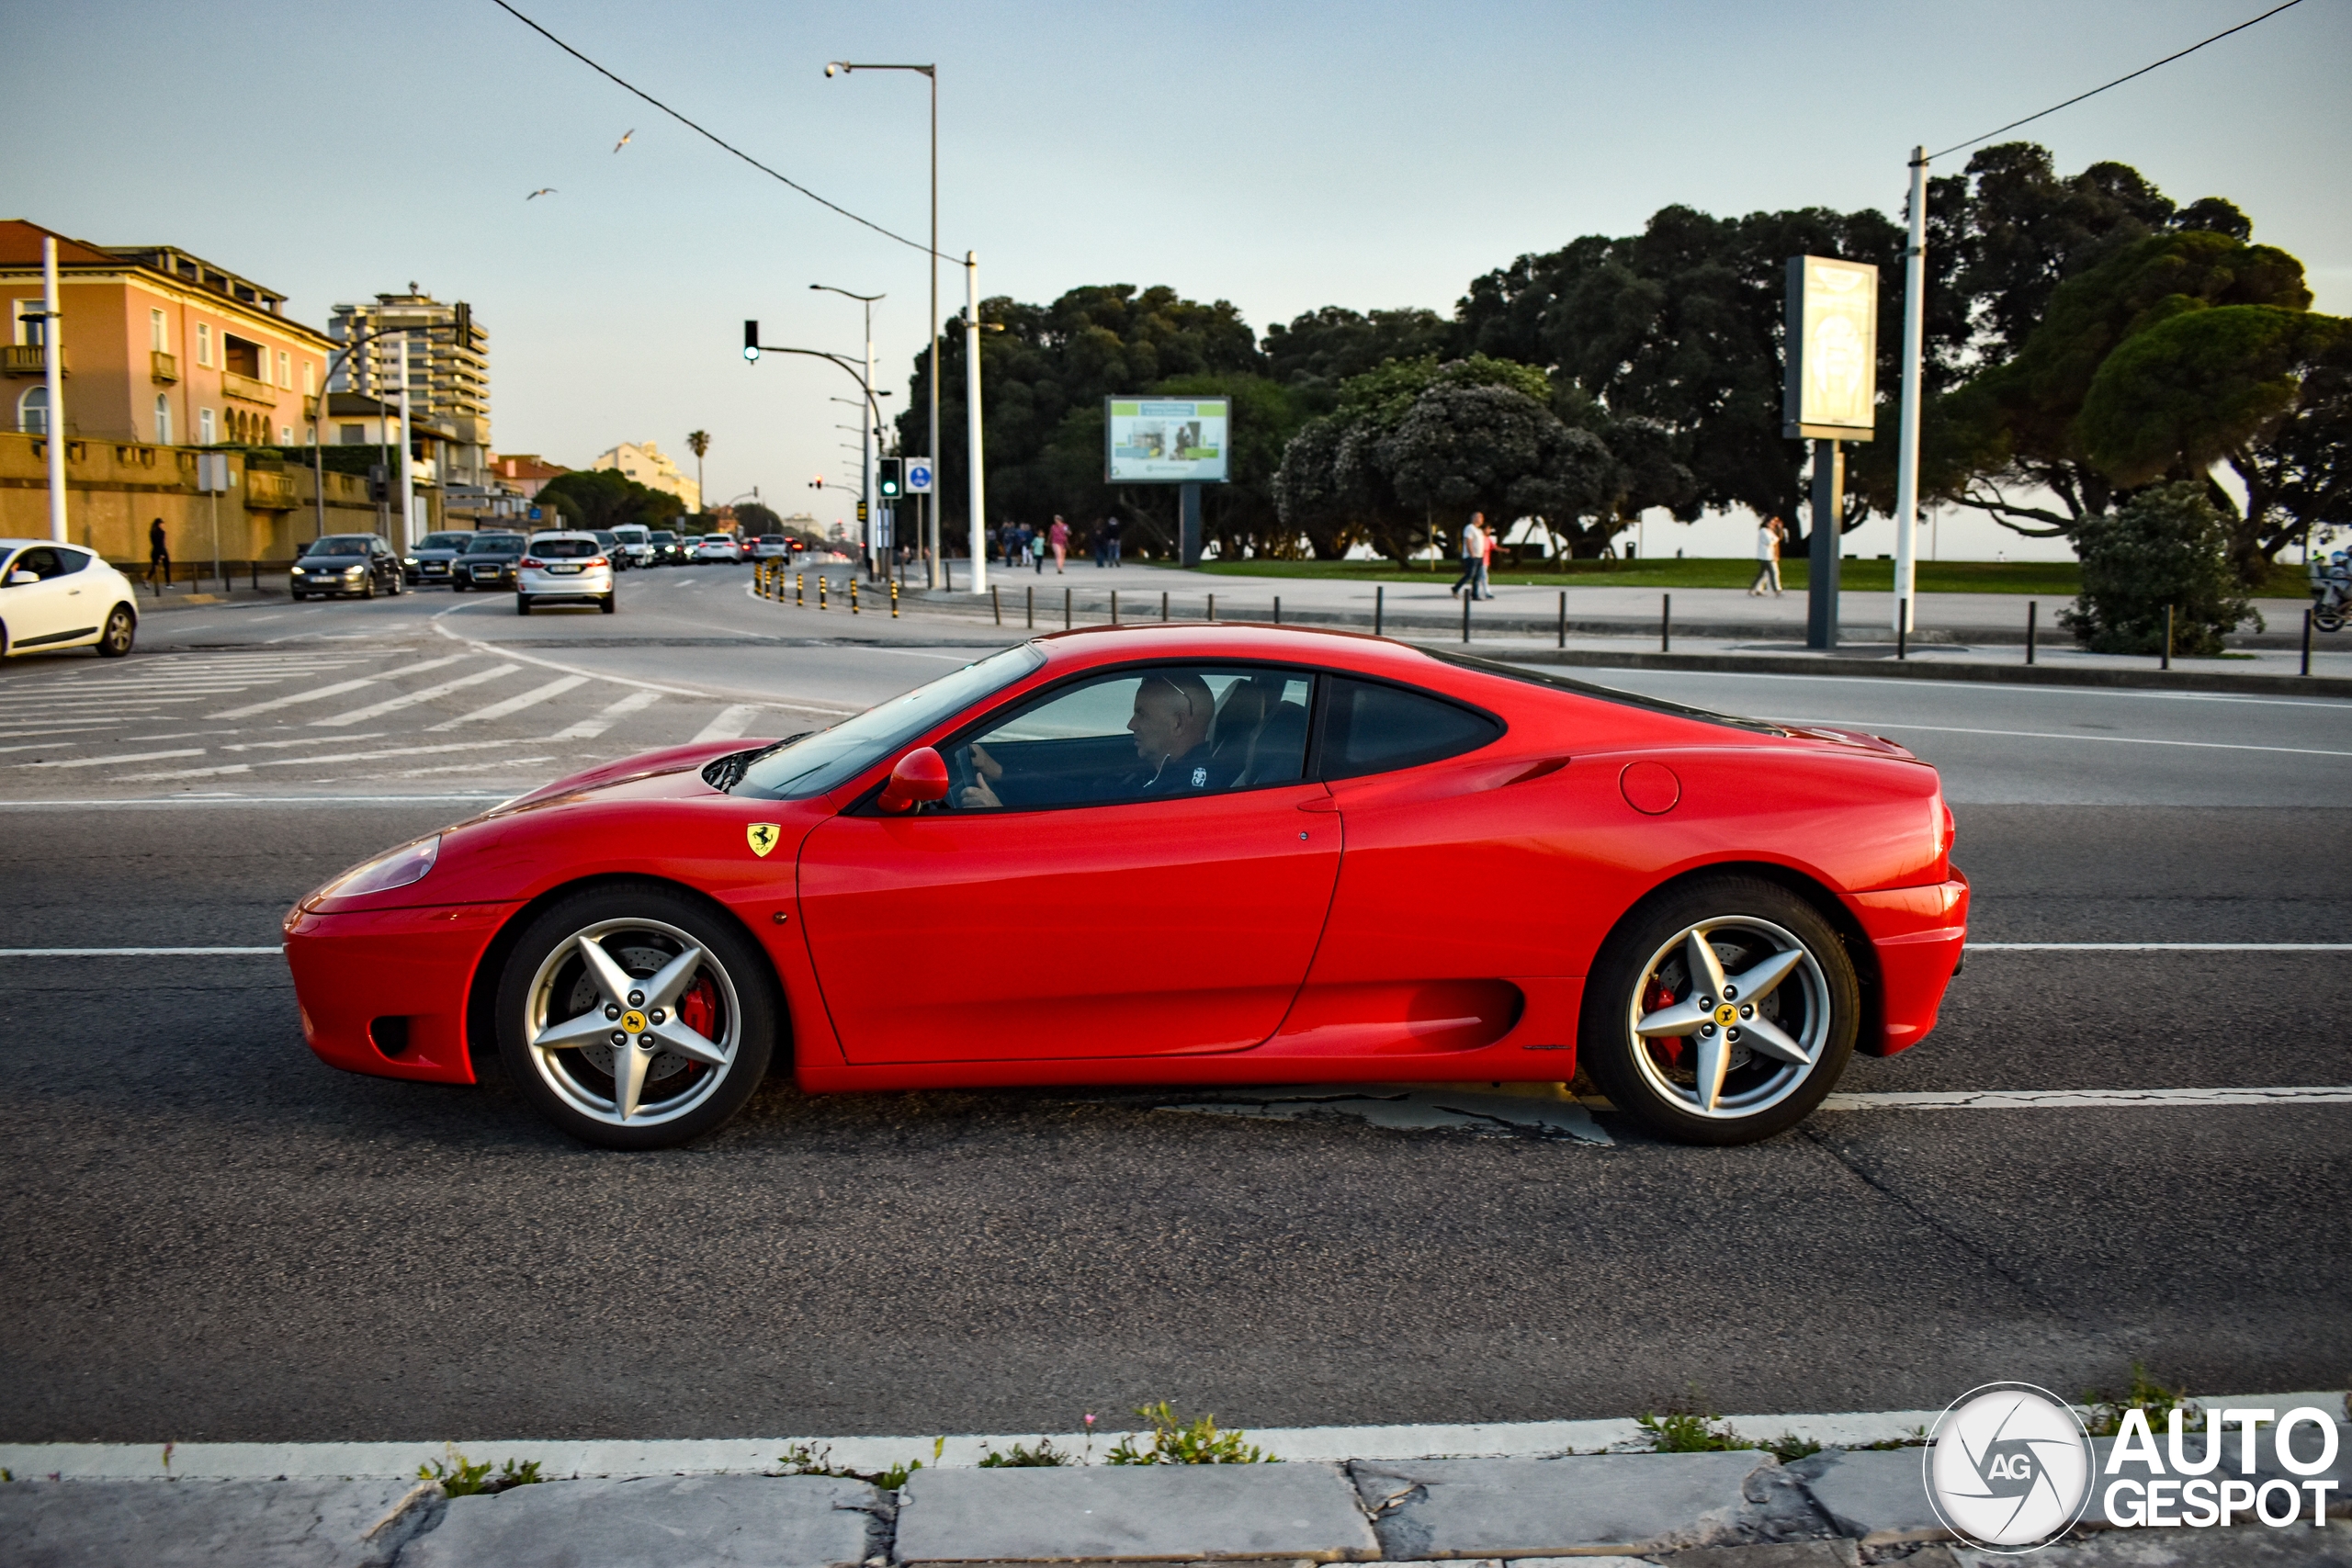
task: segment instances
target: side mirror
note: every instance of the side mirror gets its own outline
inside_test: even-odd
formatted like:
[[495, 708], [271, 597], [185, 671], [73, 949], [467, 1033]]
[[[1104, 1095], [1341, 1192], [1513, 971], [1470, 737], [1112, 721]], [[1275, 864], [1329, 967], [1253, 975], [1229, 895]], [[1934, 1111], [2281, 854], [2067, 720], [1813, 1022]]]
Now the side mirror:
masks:
[[909, 752], [898, 761], [876, 803], [885, 814], [903, 814], [920, 803], [937, 801], [946, 797], [949, 783], [946, 765], [936, 750], [925, 746]]
[[7, 586], [25, 586], [36, 584], [42, 581], [37, 573], [28, 570], [18, 570], [10, 573], [7, 579]]

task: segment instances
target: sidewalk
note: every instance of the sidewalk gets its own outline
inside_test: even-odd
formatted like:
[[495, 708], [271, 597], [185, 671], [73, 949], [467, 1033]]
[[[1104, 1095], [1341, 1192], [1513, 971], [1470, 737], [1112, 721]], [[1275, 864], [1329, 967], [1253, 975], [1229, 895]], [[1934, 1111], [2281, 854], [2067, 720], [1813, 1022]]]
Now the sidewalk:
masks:
[[[1772, 1447], [1700, 1452], [1564, 1451], [1559, 1436], [1648, 1439], [1630, 1420], [1449, 1428], [1332, 1428], [1248, 1433], [1284, 1462], [1216, 1465], [982, 1467], [980, 1455], [1015, 1438], [839, 1439], [817, 1447], [844, 1467], [931, 1461], [887, 1489], [875, 1474], [778, 1474], [788, 1442], [480, 1444], [476, 1460], [537, 1459], [552, 1480], [464, 1496], [413, 1479], [416, 1454], [455, 1457], [428, 1445], [16, 1446], [0, 1450], [16, 1472], [89, 1475], [0, 1483], [0, 1559], [17, 1568], [96, 1564], [371, 1565], [375, 1568], [765, 1565], [769, 1568], [886, 1568], [886, 1564], [1422, 1562], [1578, 1556], [1714, 1568], [1834, 1568], [1899, 1560], [1932, 1568], [1994, 1560], [1957, 1548], [1926, 1500], [1918, 1439], [1936, 1412], [1884, 1412], [1860, 1416], [1734, 1417], [1728, 1427], [1744, 1437], [1783, 1431]], [[2339, 1442], [2335, 1461], [2316, 1476], [2290, 1476], [2258, 1448], [2254, 1481], [2337, 1482], [2327, 1528], [2114, 1529], [2095, 1496], [2077, 1536], [2035, 1560], [2057, 1565], [2342, 1562], [2352, 1544], [2342, 1485], [2352, 1479], [2352, 1457]], [[2205, 1400], [2207, 1407], [2315, 1408], [2337, 1418], [2344, 1396], [2330, 1393]], [[206, 1479], [257, 1462], [288, 1466], [272, 1479]], [[1880, 1446], [1807, 1450], [1807, 1431]], [[1538, 1431], [1552, 1440], [1541, 1453], [1497, 1452]], [[1422, 1455], [1333, 1451], [1418, 1447]], [[305, 1474], [338, 1462], [362, 1473]], [[1080, 1452], [1083, 1438], [1055, 1438], [1056, 1448]], [[566, 1456], [603, 1470], [562, 1469]]]

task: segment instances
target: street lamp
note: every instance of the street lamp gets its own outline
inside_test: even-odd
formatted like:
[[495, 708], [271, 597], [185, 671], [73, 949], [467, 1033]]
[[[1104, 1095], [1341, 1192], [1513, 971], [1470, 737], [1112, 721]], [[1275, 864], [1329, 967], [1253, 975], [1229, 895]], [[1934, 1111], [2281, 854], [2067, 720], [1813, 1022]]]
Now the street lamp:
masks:
[[[937, 75], [935, 64], [886, 63], [861, 63], [838, 61], [826, 63], [824, 73], [829, 78], [858, 70], [909, 71], [926, 76], [930, 96], [930, 289], [928, 321], [930, 341], [928, 456], [935, 467], [938, 461], [939, 435], [939, 404], [938, 374], [941, 338], [938, 291], [938, 205]], [[927, 497], [925, 510], [928, 566], [927, 585], [934, 589], [942, 585], [936, 487]]]
[[[808, 286], [811, 290], [831, 292], [861, 302], [864, 308], [865, 328], [864, 389], [868, 400], [873, 399], [874, 346], [871, 325], [872, 303], [886, 298], [886, 294], [864, 295], [832, 286], [813, 283]], [[862, 441], [861, 449], [861, 499], [871, 492], [872, 486], [871, 453]], [[875, 519], [873, 510], [869, 505], [865, 543], [870, 569], [876, 556], [873, 532]], [[873, 422], [878, 427], [878, 411]]]

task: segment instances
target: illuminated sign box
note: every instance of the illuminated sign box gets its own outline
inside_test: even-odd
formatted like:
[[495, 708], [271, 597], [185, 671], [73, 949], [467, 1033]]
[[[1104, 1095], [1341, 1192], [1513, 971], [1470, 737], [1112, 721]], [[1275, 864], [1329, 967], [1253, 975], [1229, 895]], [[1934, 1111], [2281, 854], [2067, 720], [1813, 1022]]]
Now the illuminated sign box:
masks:
[[1793, 438], [1868, 441], [1874, 437], [1875, 408], [1877, 268], [1873, 265], [1815, 256], [1798, 256], [1788, 261], [1783, 434]]
[[1230, 399], [1114, 397], [1105, 400], [1106, 427], [1105, 480], [1109, 483], [1184, 483], [1226, 482], [1228, 479]]

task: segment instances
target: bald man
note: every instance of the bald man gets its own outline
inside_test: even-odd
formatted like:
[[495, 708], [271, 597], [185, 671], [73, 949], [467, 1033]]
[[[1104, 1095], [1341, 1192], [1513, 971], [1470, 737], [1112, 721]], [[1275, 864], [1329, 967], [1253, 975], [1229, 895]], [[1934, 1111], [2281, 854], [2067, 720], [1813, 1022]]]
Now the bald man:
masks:
[[[1187, 670], [1144, 676], [1136, 694], [1127, 729], [1132, 733], [1142, 771], [1132, 786], [1135, 795], [1149, 797], [1202, 792], [1229, 784], [1234, 769], [1214, 759], [1207, 739], [1215, 712], [1215, 699], [1204, 679]], [[966, 809], [996, 808], [1004, 804], [993, 786], [1004, 777], [1004, 766], [976, 742], [971, 749], [974, 780], [958, 794], [956, 804]]]

